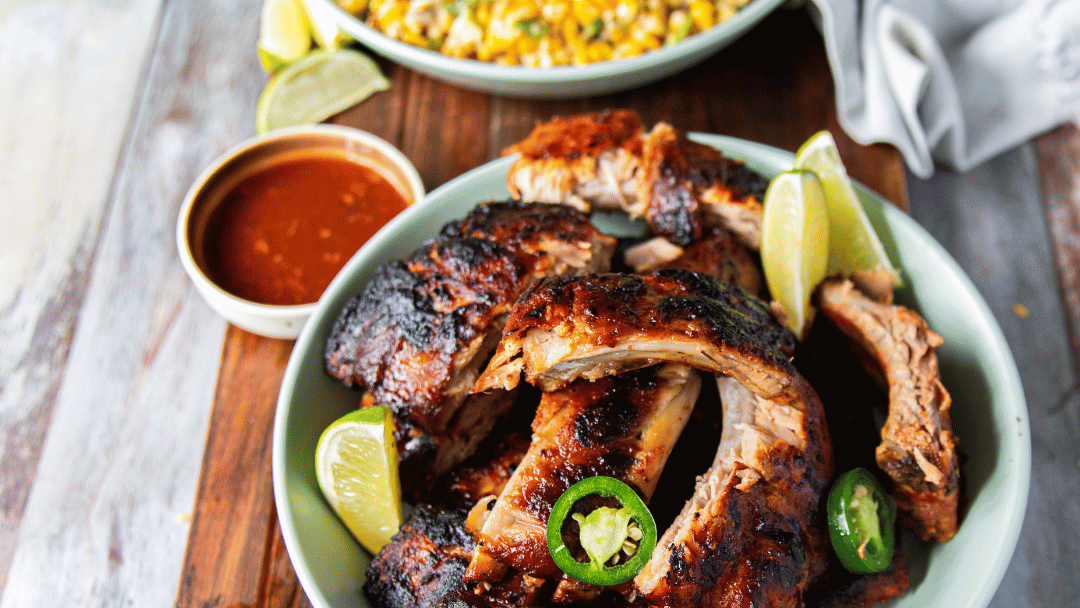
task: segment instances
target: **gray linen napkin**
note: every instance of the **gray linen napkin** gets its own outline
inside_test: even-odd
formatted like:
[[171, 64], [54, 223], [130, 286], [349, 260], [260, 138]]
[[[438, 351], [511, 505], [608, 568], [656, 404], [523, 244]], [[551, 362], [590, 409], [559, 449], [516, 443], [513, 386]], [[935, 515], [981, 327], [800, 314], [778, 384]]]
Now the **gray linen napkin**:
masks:
[[935, 160], [962, 172], [1055, 126], [1071, 121], [1080, 124], [1080, 0], [812, 0], [808, 5], [819, 21], [836, 86], [838, 117], [847, 134], [860, 143], [886, 142], [898, 147], [912, 172], [925, 179], [933, 173]]

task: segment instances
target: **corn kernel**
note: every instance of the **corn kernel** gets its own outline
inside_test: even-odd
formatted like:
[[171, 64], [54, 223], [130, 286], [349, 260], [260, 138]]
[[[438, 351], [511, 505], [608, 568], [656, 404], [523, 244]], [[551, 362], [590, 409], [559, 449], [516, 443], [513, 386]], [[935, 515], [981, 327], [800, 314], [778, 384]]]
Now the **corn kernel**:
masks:
[[573, 0], [571, 12], [579, 24], [584, 27], [594, 22], [600, 18], [601, 10], [592, 0]]
[[712, 27], [716, 24], [713, 4], [707, 0], [691, 0], [689, 4], [689, 12], [691, 17], [698, 29], [697, 31], [703, 31]]

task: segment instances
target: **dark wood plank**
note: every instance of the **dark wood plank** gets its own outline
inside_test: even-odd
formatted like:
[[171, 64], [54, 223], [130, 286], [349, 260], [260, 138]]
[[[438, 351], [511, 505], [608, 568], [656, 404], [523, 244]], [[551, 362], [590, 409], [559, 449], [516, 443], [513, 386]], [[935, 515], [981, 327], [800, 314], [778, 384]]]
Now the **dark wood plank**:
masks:
[[273, 501], [271, 474], [272, 427], [278, 391], [293, 342], [260, 337], [230, 325], [227, 332], [187, 548], [176, 603], [176, 607], [209, 608], [239, 603], [250, 606], [264, 606], [271, 595], [281, 605], [290, 605], [287, 598], [296, 595], [295, 575], [288, 572], [283, 576], [282, 551]]

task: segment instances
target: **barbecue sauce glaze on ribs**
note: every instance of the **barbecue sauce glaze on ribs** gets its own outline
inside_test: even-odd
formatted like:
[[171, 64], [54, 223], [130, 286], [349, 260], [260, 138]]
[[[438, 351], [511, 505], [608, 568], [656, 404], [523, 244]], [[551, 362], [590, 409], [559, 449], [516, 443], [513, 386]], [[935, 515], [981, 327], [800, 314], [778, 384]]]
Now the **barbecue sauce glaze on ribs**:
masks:
[[523, 289], [545, 276], [577, 275], [608, 269], [616, 241], [595, 229], [584, 214], [564, 206], [495, 202], [479, 204], [465, 219], [451, 223], [406, 258], [382, 265], [360, 294], [348, 301], [333, 327], [325, 350], [326, 371], [351, 386], [368, 390], [367, 404], [392, 407], [398, 424], [397, 437], [406, 471], [419, 462], [409, 479], [425, 478], [424, 467], [440, 474], [468, 456], [512, 403], [513, 394], [501, 393], [470, 397], [468, 391], [498, 340], [507, 313]]
[[[765, 178], [662, 122], [647, 132], [634, 112], [618, 110], [553, 119], [506, 152], [520, 154], [507, 178], [514, 197], [549, 204], [485, 204], [398, 263], [387, 264], [342, 314], [326, 347], [327, 370], [347, 384], [369, 389], [367, 401], [393, 407], [404, 459], [431, 461], [442, 477], [430, 496], [442, 496], [440, 506], [421, 505], [369, 567], [365, 591], [375, 606], [550, 606], [582, 603], [597, 606], [765, 606], [866, 607], [902, 594], [909, 582], [901, 551], [880, 575], [857, 576], [837, 572], [826, 543], [823, 497], [833, 473], [832, 443], [819, 396], [792, 364], [795, 342], [757, 298], [764, 289], [756, 261]], [[716, 383], [723, 412], [718, 449], [691, 489], [682, 511], [662, 534], [651, 559], [635, 580], [605, 591], [567, 578], [548, 559], [542, 533], [554, 498], [578, 478], [600, 473], [621, 478], [649, 498], [699, 392], [701, 372]], [[890, 422], [877, 461], [894, 478], [900, 508], [925, 538], [947, 540], [954, 532], [957, 476], [946, 394], [936, 379], [935, 334], [911, 318], [899, 325], [895, 308], [870, 310], [874, 320], [856, 331], [869, 350], [896, 351], [896, 344], [866, 337], [880, 329], [923, 336], [908, 346], [909, 358], [877, 354], [890, 389], [911, 377], [931, 395], [903, 408], [890, 403]], [[521, 377], [543, 391], [529, 438], [460, 466], [515, 399]], [[638, 275], [608, 273], [615, 241], [595, 231], [583, 212], [614, 208], [646, 219], [654, 240], [628, 252], [627, 263]], [[828, 317], [842, 327], [868, 308], [844, 299]]]

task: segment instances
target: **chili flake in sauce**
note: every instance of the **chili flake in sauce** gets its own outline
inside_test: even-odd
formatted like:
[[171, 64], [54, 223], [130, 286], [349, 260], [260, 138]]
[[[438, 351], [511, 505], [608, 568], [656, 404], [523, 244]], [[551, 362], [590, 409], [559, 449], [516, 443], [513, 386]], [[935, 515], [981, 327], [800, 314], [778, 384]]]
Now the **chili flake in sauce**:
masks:
[[378, 170], [350, 159], [330, 154], [314, 155], [308, 154], [286, 158], [266, 166], [245, 177], [227, 194], [208, 220], [205, 242], [206, 271], [219, 286], [238, 297], [265, 304], [291, 305], [315, 302], [347, 261], [375, 232], [407, 206], [406, 197]]

